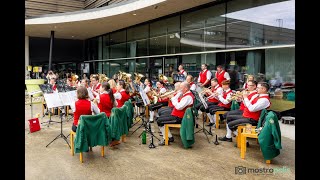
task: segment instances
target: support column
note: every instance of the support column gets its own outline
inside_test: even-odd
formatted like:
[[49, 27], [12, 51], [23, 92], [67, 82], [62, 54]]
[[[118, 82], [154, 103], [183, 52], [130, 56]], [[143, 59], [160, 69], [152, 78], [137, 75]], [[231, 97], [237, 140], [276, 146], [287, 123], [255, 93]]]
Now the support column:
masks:
[[51, 31], [50, 44], [49, 59], [49, 64], [48, 71], [53, 69], [51, 69], [52, 67], [52, 49], [54, 37], [54, 31]]
[[29, 36], [25, 36], [25, 76], [29, 73], [27, 67], [29, 64], [30, 66], [29, 53]]

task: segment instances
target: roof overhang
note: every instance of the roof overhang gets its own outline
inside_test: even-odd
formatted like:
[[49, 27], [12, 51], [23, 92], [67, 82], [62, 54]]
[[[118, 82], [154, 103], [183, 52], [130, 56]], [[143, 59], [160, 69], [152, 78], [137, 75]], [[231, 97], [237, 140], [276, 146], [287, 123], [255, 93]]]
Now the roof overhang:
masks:
[[55, 30], [55, 38], [72, 39], [77, 39], [82, 40], [86, 39], [124, 28], [147, 21], [171, 14], [178, 12], [211, 2], [213, 0], [135, 0], [110, 6], [66, 13], [53, 14], [25, 20], [25, 35], [33, 37], [50, 37], [50, 32]]

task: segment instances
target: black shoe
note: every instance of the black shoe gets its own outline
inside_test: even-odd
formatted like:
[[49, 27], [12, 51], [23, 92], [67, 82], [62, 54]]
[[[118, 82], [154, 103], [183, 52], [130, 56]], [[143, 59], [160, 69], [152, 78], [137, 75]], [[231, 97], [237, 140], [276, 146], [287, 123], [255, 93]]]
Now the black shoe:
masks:
[[174, 137], [171, 137], [171, 139], [170, 137], [168, 141], [170, 142], [174, 142]]
[[205, 126], [214, 126], [215, 124], [216, 123], [211, 123], [211, 122], [207, 125]]
[[228, 138], [225, 136], [223, 137], [222, 137], [217, 138], [221, 141], [225, 141], [232, 142], [232, 138]]
[[163, 136], [161, 132], [159, 132], [159, 136]]

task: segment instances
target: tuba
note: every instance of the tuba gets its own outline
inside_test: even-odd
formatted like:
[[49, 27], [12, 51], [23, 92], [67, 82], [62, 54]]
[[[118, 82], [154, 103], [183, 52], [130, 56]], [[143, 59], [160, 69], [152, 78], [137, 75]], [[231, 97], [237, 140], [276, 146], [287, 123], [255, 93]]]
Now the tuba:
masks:
[[164, 75], [163, 74], [159, 74], [159, 81], [164, 81], [162, 82], [167, 83], [168, 82], [168, 78]]
[[104, 74], [100, 74], [98, 75], [99, 79], [99, 83], [101, 84], [108, 81], [110, 79]]

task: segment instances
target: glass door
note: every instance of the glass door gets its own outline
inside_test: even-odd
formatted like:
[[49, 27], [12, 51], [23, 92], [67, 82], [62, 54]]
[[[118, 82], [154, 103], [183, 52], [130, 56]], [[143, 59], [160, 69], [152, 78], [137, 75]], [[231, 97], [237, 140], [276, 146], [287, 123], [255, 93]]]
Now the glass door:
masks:
[[158, 57], [154, 58], [150, 58], [149, 65], [149, 78], [152, 82], [154, 86], [155, 84], [158, 79], [160, 74], [163, 74], [163, 57]]

